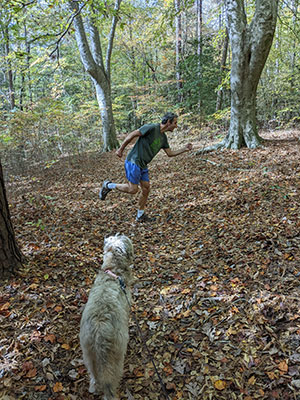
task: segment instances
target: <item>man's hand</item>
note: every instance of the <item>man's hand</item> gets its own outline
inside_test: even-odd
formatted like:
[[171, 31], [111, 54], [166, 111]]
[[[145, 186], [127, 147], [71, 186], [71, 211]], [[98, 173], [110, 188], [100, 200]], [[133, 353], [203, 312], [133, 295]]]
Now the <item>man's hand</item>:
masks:
[[120, 147], [116, 152], [117, 156], [120, 158], [122, 158], [123, 152], [123, 151]]
[[186, 148], [188, 151], [192, 150], [193, 146], [192, 143], [188, 143], [186, 146]]

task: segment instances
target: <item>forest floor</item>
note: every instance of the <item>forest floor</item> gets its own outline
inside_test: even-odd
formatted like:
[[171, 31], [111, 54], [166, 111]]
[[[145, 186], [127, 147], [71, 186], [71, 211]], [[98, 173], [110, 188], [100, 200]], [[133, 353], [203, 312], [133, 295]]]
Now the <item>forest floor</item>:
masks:
[[[98, 192], [103, 180], [124, 181], [123, 163], [113, 153], [91, 154], [65, 159], [34, 171], [28, 176], [9, 177], [6, 185], [12, 218], [18, 242], [28, 261], [16, 277], [6, 282], [0, 292], [0, 322], [1, 376], [0, 399], [53, 400], [92, 400], [97, 398], [88, 393], [88, 376], [83, 364], [78, 335], [81, 314], [94, 278], [101, 264], [104, 237], [120, 232], [132, 238], [135, 249], [133, 304], [132, 309], [167, 389], [170, 400], [191, 399], [244, 399], [300, 399], [300, 165], [299, 160], [300, 150], [299, 131], [260, 132], [267, 140], [264, 146], [256, 150], [226, 151], [200, 156], [192, 152], [168, 159], [162, 151], [150, 165], [151, 193], [148, 206], [148, 215], [157, 217], [154, 224], [135, 224], [137, 196], [130, 197], [113, 191], [103, 203], [98, 198]], [[120, 386], [120, 399], [156, 400], [165, 398], [154, 370], [131, 318], [129, 344], [126, 358], [124, 376]], [[169, 143], [175, 148], [191, 140], [198, 151], [204, 143], [196, 137], [183, 137], [180, 142], [172, 136]]]

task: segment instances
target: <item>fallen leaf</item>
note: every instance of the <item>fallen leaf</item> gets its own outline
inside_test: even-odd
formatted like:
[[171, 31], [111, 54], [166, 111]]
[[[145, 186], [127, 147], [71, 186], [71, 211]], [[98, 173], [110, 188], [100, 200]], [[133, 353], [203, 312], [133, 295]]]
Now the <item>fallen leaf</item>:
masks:
[[40, 386], [35, 386], [35, 391], [42, 392], [46, 390], [47, 386], [46, 385], [42, 385]]
[[278, 364], [278, 369], [283, 372], [287, 372], [288, 370], [288, 365], [284, 359], [283, 361]]
[[45, 336], [44, 339], [46, 342], [51, 342], [52, 344], [55, 343], [56, 339], [56, 336], [53, 334], [49, 334]]
[[53, 391], [56, 393], [63, 391], [63, 386], [61, 382], [56, 382], [54, 386], [53, 387]]
[[221, 390], [220, 391], [225, 389], [227, 386], [226, 381], [220, 380], [218, 380], [214, 382], [214, 386], [217, 390]]

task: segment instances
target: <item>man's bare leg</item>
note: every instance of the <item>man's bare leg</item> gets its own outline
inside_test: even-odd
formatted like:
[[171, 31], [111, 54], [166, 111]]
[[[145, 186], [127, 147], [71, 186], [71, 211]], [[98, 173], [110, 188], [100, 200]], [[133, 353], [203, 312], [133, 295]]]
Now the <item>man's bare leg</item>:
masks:
[[142, 191], [138, 202], [138, 206], [139, 210], [144, 210], [147, 202], [150, 191], [150, 182], [146, 181], [140, 181], [140, 184]]
[[113, 183], [110, 181], [106, 180], [103, 184], [101, 189], [99, 193], [99, 196], [101, 200], [105, 200], [105, 199], [107, 195], [111, 190], [116, 189], [124, 193], [132, 194], [136, 194], [138, 191], [138, 184], [134, 184], [128, 181], [127, 183], [123, 184], [119, 184]]
[[116, 186], [115, 186], [117, 190], [122, 192], [125, 193], [132, 194], [136, 194], [138, 191], [138, 185], [136, 184], [134, 184], [128, 181], [126, 184], [116, 184]]

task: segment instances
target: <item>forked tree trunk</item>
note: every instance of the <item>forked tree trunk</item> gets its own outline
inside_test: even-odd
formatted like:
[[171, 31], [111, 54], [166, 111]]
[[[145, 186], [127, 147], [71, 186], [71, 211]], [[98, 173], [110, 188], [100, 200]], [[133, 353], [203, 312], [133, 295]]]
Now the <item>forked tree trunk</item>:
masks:
[[256, 107], [256, 95], [258, 83], [272, 44], [276, 25], [277, 16], [278, 0], [256, 0], [255, 5], [255, 12], [250, 24], [248, 24], [244, 6], [244, 0], [225, 0], [226, 14], [226, 20], [232, 54], [231, 77], [230, 81], [231, 85], [231, 115], [229, 131], [224, 141], [216, 145], [203, 149], [200, 153], [215, 150], [222, 147], [234, 149], [238, 149], [244, 146], [251, 148], [256, 148], [262, 142], [257, 130]]
[[255, 5], [255, 13], [250, 24], [248, 25], [243, 0], [225, 0], [227, 25], [232, 53], [231, 80], [231, 117], [229, 130], [224, 142], [223, 146], [227, 148], [238, 149], [244, 146], [251, 148], [257, 147], [261, 142], [257, 129], [256, 108], [256, 95], [258, 83], [272, 44], [276, 25], [277, 16], [278, 0], [256, 0]]
[[10, 216], [6, 194], [1, 163], [0, 164], [0, 278], [2, 279], [11, 275], [21, 266], [24, 259], [22, 255], [16, 242], [15, 236]]
[[118, 141], [116, 135], [115, 125], [113, 116], [111, 94], [111, 78], [110, 67], [113, 43], [117, 21], [117, 14], [120, 6], [121, 0], [116, 0], [115, 5], [114, 14], [112, 18], [111, 30], [108, 36], [108, 42], [105, 60], [103, 58], [102, 49], [99, 32], [94, 17], [90, 17], [85, 24], [87, 28], [89, 36], [88, 42], [87, 35], [79, 9], [78, 2], [69, 0], [69, 5], [71, 9], [75, 14], [74, 23], [76, 39], [80, 54], [81, 60], [85, 69], [90, 76], [95, 87], [102, 122], [103, 134], [103, 151], [109, 151], [118, 147]]

